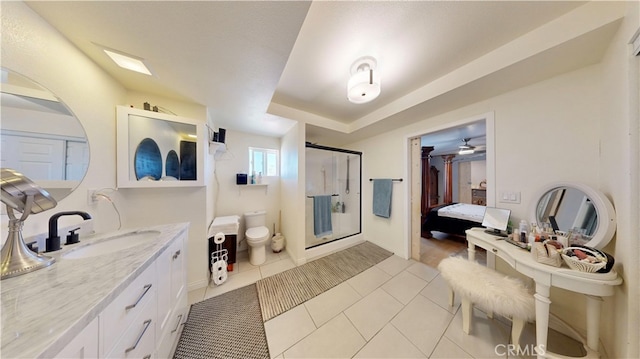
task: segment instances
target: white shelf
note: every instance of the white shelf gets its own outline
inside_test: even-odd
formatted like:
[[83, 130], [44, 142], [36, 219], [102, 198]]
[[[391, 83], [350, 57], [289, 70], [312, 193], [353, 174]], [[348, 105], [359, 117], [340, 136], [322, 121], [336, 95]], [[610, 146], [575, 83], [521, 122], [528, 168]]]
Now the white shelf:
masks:
[[214, 154], [218, 152], [225, 152], [226, 150], [226, 144], [224, 143], [219, 142], [209, 141], [209, 152], [210, 154]]
[[264, 183], [260, 183], [262, 184], [251, 184], [241, 185], [243, 184], [237, 185], [239, 193], [240, 194], [241, 194], [241, 190], [242, 188], [253, 187], [264, 187], [265, 191], [265, 196], [268, 192], [268, 184]]

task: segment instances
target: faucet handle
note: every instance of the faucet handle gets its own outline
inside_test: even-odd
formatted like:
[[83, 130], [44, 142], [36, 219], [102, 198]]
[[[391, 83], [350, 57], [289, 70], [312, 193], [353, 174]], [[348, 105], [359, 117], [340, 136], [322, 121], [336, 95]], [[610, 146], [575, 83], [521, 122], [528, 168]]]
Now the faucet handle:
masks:
[[79, 239], [79, 234], [74, 232], [80, 229], [80, 227], [74, 229], [69, 231], [69, 233], [66, 238], [66, 245], [74, 244], [80, 242]]

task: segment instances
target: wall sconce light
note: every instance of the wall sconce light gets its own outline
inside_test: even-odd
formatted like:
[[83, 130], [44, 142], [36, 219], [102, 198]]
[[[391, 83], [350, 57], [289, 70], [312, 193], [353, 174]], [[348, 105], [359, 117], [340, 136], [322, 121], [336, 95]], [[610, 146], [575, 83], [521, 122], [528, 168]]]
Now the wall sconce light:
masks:
[[351, 67], [351, 76], [348, 82], [347, 89], [347, 96], [349, 101], [353, 103], [360, 104], [369, 102], [377, 98], [381, 91], [379, 74], [376, 70], [377, 63], [374, 57], [366, 56], [355, 61]]

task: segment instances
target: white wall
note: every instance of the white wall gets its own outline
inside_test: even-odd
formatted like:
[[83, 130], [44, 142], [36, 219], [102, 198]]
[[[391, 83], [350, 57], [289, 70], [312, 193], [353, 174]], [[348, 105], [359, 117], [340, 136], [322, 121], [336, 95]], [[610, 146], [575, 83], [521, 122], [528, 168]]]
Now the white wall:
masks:
[[[25, 224], [22, 234], [26, 237], [47, 231], [48, 219], [52, 214], [59, 211], [80, 210], [87, 211], [93, 215], [95, 229], [114, 229], [117, 225], [112, 216], [113, 209], [105, 207], [89, 208], [86, 198], [88, 188], [115, 187], [116, 164], [115, 159], [115, 105], [123, 102], [126, 95], [125, 89], [102, 70], [23, 3], [19, 2], [2, 3], [2, 40], [1, 63], [3, 67], [16, 72], [33, 80], [52, 92], [74, 113], [83, 126], [87, 136], [91, 153], [91, 159], [86, 177], [76, 191], [60, 202], [56, 209], [30, 216]], [[5, 233], [7, 226], [7, 216], [2, 216], [1, 231]], [[81, 217], [75, 216], [69, 219], [78, 222]]]
[[[558, 180], [583, 182], [610, 195], [616, 208], [625, 207], [626, 198], [639, 195], [629, 191], [629, 145], [627, 135], [629, 115], [621, 110], [628, 95], [625, 67], [619, 63], [590, 66], [438, 116], [424, 120], [389, 133], [362, 141], [348, 146], [363, 152], [363, 177], [403, 176], [408, 162], [407, 138], [440, 129], [447, 124], [494, 110], [495, 116], [495, 153], [496, 193], [503, 191], [521, 191], [521, 204], [499, 203], [495, 197], [496, 205], [511, 209], [514, 222], [522, 218], [529, 218], [528, 212], [532, 197], [541, 185]], [[371, 215], [371, 191], [365, 187], [363, 193], [363, 226], [365, 238], [395, 253], [403, 253], [409, 240], [407, 206], [397, 206], [409, 195], [408, 184], [394, 185], [392, 218], [385, 221]], [[606, 351], [614, 357], [626, 357], [627, 320], [618, 320], [628, 312], [625, 286], [621, 286], [615, 298], [606, 298], [603, 313], [602, 338]], [[552, 312], [569, 321], [578, 329], [585, 329], [584, 298], [557, 290], [552, 292]], [[624, 261], [638, 261], [637, 241], [638, 233], [625, 230], [626, 237], [619, 237], [613, 253], [624, 277]], [[612, 49], [613, 62], [625, 62], [624, 52]], [[633, 249], [628, 255], [618, 251], [620, 246]], [[629, 226], [625, 222], [626, 213], [621, 213], [621, 226]], [[621, 41], [629, 34], [624, 32], [619, 35]], [[603, 87], [602, 79], [605, 75], [609, 78]], [[621, 187], [615, 188], [615, 183], [622, 183]], [[617, 318], [611, 321], [604, 318]]]
[[[206, 108], [200, 105], [184, 103], [135, 92], [128, 92], [34, 12], [21, 2], [2, 3], [2, 66], [29, 78], [51, 91], [74, 113], [84, 127], [90, 148], [91, 156], [87, 174], [77, 189], [67, 197], [59, 202], [55, 209], [32, 216], [26, 221], [23, 231], [25, 237], [47, 232], [48, 218], [54, 213], [61, 211], [80, 210], [89, 212], [93, 217], [93, 227], [98, 233], [118, 229], [118, 217], [109, 203], [102, 201], [92, 205], [87, 205], [87, 190], [92, 189], [116, 188], [116, 105], [134, 104], [140, 109], [145, 101], [164, 107], [182, 116], [206, 121]], [[189, 241], [188, 281], [191, 288], [206, 284], [207, 264], [205, 233], [208, 216], [206, 209], [206, 188], [131, 189], [110, 193], [122, 216], [123, 228], [174, 222], [191, 222]], [[60, 227], [80, 222], [79, 216], [60, 219]], [[2, 215], [2, 232], [7, 228], [7, 217]]]
[[603, 311], [601, 336], [610, 357], [622, 357], [635, 358], [640, 357], [640, 260], [640, 188], [639, 167], [640, 143], [640, 72], [640, 57], [632, 57], [629, 43], [634, 33], [640, 30], [640, 3], [631, 0], [627, 5], [627, 15], [602, 62], [602, 79], [601, 96], [604, 100], [600, 115], [601, 121], [599, 125], [601, 166], [598, 172], [601, 190], [607, 194], [612, 201], [616, 210], [617, 220], [617, 231], [614, 240], [604, 250], [609, 253], [614, 253], [616, 261], [616, 268], [624, 280], [623, 284], [616, 288], [616, 294], [613, 300], [605, 300]]
[[[279, 221], [280, 215], [280, 178], [263, 176], [262, 183], [268, 186], [242, 186], [236, 185], [236, 173], [249, 173], [249, 147], [253, 147], [280, 150], [281, 145], [279, 138], [256, 135], [235, 131], [226, 130], [226, 152], [217, 154], [216, 161], [215, 181], [217, 185], [215, 209], [216, 216], [241, 215], [247, 212], [259, 210], [263, 210], [267, 212], [266, 224], [272, 236], [274, 225], [277, 233], [280, 229]], [[246, 243], [243, 242], [241, 250], [246, 250]]]
[[286, 249], [291, 258], [297, 264], [302, 264], [306, 262], [305, 249], [305, 214], [303, 209], [305, 208], [305, 176], [304, 172], [305, 154], [304, 140], [305, 138], [305, 125], [302, 123], [297, 123], [281, 140], [281, 193], [282, 233], [286, 239]]

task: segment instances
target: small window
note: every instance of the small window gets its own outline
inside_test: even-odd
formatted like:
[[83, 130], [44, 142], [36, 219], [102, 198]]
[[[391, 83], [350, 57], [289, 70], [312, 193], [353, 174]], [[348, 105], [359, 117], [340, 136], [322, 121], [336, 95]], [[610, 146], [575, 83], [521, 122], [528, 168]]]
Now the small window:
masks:
[[249, 168], [249, 175], [254, 173], [257, 175], [262, 173], [263, 176], [279, 176], [278, 170], [279, 166], [278, 162], [279, 156], [279, 151], [272, 149], [254, 148], [250, 147], [249, 150], [250, 161]]

